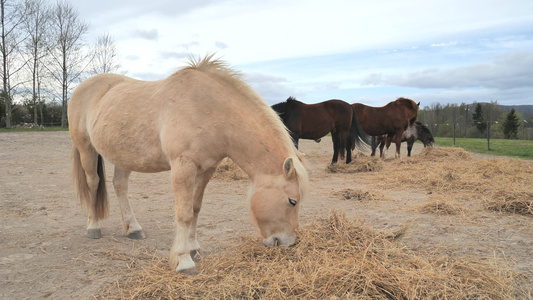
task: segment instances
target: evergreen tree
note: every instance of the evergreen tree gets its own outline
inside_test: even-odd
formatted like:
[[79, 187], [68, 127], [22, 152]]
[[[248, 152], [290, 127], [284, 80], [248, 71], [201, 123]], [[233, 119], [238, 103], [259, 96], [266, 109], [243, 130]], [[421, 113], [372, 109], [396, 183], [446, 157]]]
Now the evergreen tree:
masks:
[[484, 132], [486, 128], [487, 125], [485, 120], [484, 119], [483, 115], [482, 106], [480, 103], [477, 103], [475, 107], [475, 110], [473, 115], [472, 116], [473, 122], [472, 120], [473, 125], [477, 127], [477, 128], [480, 132]]
[[514, 108], [506, 115], [506, 117], [503, 124], [503, 128], [504, 138], [509, 139], [516, 139], [517, 137], [518, 130], [519, 124], [519, 120]]

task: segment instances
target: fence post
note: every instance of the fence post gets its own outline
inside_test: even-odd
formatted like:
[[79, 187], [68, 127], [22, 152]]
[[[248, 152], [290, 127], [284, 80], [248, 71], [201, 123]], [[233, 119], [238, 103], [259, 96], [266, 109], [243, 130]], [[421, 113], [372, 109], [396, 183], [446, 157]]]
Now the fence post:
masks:
[[487, 150], [490, 151], [490, 123], [491, 122], [487, 121]]

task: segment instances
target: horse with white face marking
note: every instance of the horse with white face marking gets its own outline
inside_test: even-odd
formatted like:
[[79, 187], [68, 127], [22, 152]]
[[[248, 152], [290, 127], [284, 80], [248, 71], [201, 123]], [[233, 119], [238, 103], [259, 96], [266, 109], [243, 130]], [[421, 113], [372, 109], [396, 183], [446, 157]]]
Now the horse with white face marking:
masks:
[[[423, 143], [424, 147], [428, 146], [433, 148], [434, 144], [434, 138], [431, 133], [429, 129], [424, 125], [418, 121], [416, 121], [408, 127], [403, 133], [401, 142], [407, 142], [408, 156], [411, 156], [411, 152], [415, 141], [419, 140]], [[379, 144], [380, 152], [380, 157], [383, 157], [383, 151], [387, 137], [386, 134], [382, 136], [377, 136], [373, 137], [371, 146], [372, 150], [371, 156], [374, 156], [376, 149]]]
[[239, 79], [239, 75], [220, 61], [209, 56], [201, 60], [192, 60], [189, 66], [162, 80], [150, 82], [113, 74], [102, 74], [91, 77], [78, 86], [72, 95], [68, 109], [69, 129], [73, 144], [73, 173], [78, 197], [88, 209], [88, 222], [87, 237], [101, 238], [100, 220], [106, 217], [108, 209], [103, 158], [115, 166], [113, 182], [120, 207], [124, 232], [131, 238], [143, 238], [144, 234], [130, 206], [127, 195], [130, 172], [158, 172], [170, 170], [174, 194], [177, 230], [170, 256], [170, 264], [177, 272], [196, 273], [196, 267], [192, 258], [200, 248], [196, 238], [196, 227], [205, 188], [223, 158], [229, 157], [250, 176], [251, 184], [249, 195], [252, 218], [263, 237], [265, 245], [291, 245], [296, 241], [295, 231], [298, 226], [299, 208], [308, 191], [308, 177], [300, 154], [294, 146], [286, 129], [274, 111], [247, 85]]

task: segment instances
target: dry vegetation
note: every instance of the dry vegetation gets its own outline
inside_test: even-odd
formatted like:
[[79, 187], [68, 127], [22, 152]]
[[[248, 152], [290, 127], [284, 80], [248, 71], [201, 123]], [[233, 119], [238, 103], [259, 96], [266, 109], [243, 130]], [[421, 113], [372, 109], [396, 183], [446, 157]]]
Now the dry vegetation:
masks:
[[229, 158], [220, 163], [213, 177], [214, 179], [218, 179], [226, 181], [233, 181], [248, 180], [248, 175]]
[[[399, 239], [408, 229], [408, 225], [396, 233], [379, 231], [348, 220], [340, 213], [334, 211], [327, 219], [316, 220], [312, 225], [301, 229], [296, 246], [271, 248], [265, 247], [254, 238], [243, 237], [241, 243], [235, 247], [206, 257], [198, 263], [199, 275], [188, 278], [169, 269], [167, 259], [155, 254], [151, 263], [141, 268], [137, 267], [101, 292], [96, 298], [109, 299], [193, 299], [204, 298], [227, 299], [411, 299], [500, 299], [531, 298], [530, 293], [518, 290], [516, 276], [503, 261], [434, 254], [408, 250]], [[490, 210], [529, 215], [533, 214], [533, 194], [530, 190], [533, 179], [533, 162], [512, 159], [473, 159], [465, 150], [452, 148], [425, 148], [419, 156], [397, 160], [383, 160], [362, 156], [358, 157], [349, 165], [339, 164], [327, 168], [331, 173], [370, 172], [378, 187], [389, 188], [405, 187], [427, 191], [430, 201], [416, 208], [420, 212], [444, 215], [469, 214], [469, 203], [474, 202]], [[343, 189], [333, 194], [342, 199], [356, 201], [390, 200], [383, 193], [358, 189]], [[216, 176], [225, 180], [241, 180], [247, 176], [229, 160], [220, 166]]]
[[329, 218], [319, 220], [307, 228], [301, 230], [297, 244], [292, 247], [264, 247], [254, 239], [244, 237], [239, 245], [220, 254], [213, 254], [201, 260], [198, 266], [200, 274], [192, 277], [176, 274], [168, 268], [166, 259], [154, 255], [153, 263], [137, 273], [130, 273], [95, 297], [109, 299], [319, 299], [511, 299], [519, 295], [513, 294], [513, 273], [499, 262], [482, 262], [464, 257], [454, 258], [416, 253], [408, 250], [391, 234], [384, 233], [347, 220], [343, 214], [333, 211]]
[[347, 188], [349, 189], [344, 189], [338, 192], [334, 193], [334, 197], [335, 196], [342, 198], [340, 199], [347, 200], [365, 201], [386, 200], [392, 200], [391, 198], [386, 196], [382, 193], [378, 191], [370, 191], [362, 189], [351, 189]]
[[335, 164], [328, 165], [326, 170], [331, 173], [352, 173], [367, 172], [378, 171], [383, 168], [383, 161], [377, 157], [371, 157], [359, 152], [354, 157], [352, 161], [348, 164], [339, 163]]
[[533, 215], [533, 193], [531, 189], [533, 180], [533, 162], [516, 159], [500, 158], [471, 158], [469, 153], [461, 148], [431, 148], [427, 147], [418, 156], [388, 161], [382, 171], [373, 174], [378, 187], [387, 188], [407, 187], [418, 190], [425, 190], [435, 200], [435, 204], [441, 207], [445, 205], [451, 208], [452, 214], [460, 213], [466, 208], [458, 206], [458, 203], [467, 203], [480, 202], [485, 208], [496, 211], [528, 215]]

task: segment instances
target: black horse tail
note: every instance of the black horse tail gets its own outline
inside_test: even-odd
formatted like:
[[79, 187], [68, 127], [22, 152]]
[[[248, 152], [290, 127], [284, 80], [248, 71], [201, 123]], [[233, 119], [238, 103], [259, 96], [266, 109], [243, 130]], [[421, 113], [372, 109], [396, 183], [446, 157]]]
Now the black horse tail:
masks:
[[353, 114], [352, 118], [352, 122], [350, 130], [350, 135], [352, 150], [356, 147], [360, 150], [364, 151], [368, 149], [372, 142], [372, 136], [371, 136], [364, 132], [358, 120], [355, 110], [355, 108], [351, 105]]

